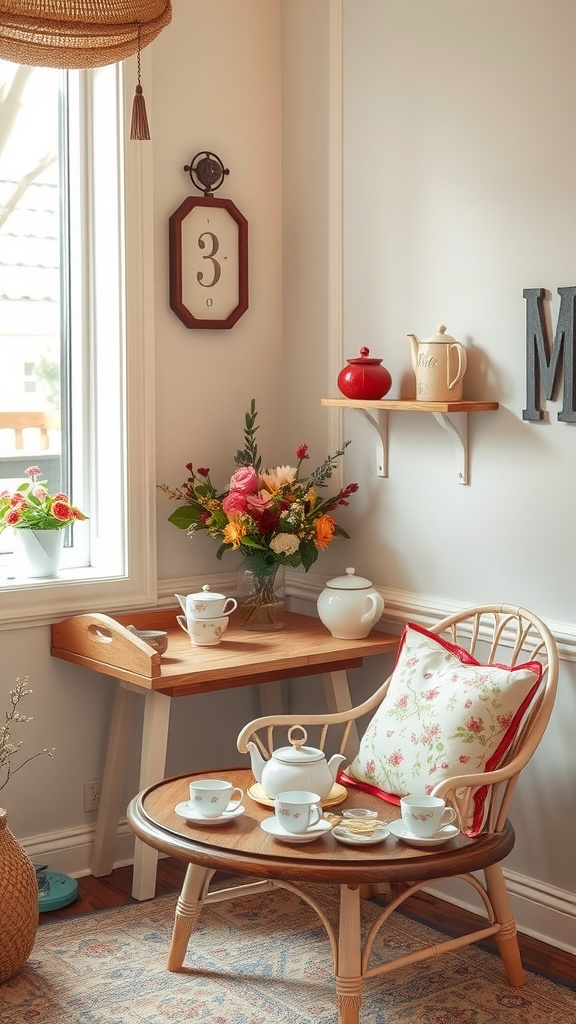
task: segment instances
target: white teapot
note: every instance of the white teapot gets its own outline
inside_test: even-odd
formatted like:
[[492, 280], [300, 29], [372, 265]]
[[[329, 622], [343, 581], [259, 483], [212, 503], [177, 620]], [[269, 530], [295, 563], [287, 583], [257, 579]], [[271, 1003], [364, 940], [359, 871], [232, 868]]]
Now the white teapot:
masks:
[[[288, 739], [291, 745], [273, 751], [269, 760], [263, 759], [256, 744], [252, 740], [246, 744], [246, 748], [250, 753], [252, 770], [256, 781], [260, 783], [265, 793], [270, 799], [274, 799], [278, 794], [287, 791], [309, 791], [317, 794], [323, 800], [327, 798], [336, 780], [336, 775], [339, 765], [346, 759], [344, 755], [334, 754], [328, 762], [322, 750], [304, 745], [307, 739], [307, 733], [303, 726], [293, 725], [288, 732]], [[293, 738], [294, 730], [300, 730], [302, 738]]]
[[373, 626], [381, 616], [384, 609], [384, 599], [368, 579], [355, 575], [355, 568], [346, 568], [346, 575], [329, 580], [318, 598], [317, 607], [319, 618], [335, 638], [344, 639], [362, 639], [367, 637]]

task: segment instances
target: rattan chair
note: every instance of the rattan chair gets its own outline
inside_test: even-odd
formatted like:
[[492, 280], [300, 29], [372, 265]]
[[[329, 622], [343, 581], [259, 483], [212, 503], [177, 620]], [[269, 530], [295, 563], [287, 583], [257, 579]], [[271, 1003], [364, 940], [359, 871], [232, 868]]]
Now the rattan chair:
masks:
[[[527, 661], [539, 661], [543, 666], [542, 679], [538, 690], [507, 754], [505, 762], [497, 770], [443, 779], [432, 791], [454, 806], [462, 821], [469, 815], [473, 794], [479, 786], [486, 787], [486, 815], [482, 833], [454, 851], [417, 863], [417, 875], [407, 876], [411, 862], [387, 863], [385, 848], [382, 853], [382, 881], [388, 885], [389, 902], [367, 940], [362, 959], [364, 977], [390, 970], [393, 964], [367, 969], [373, 936], [393, 911], [418, 890], [449, 877], [463, 878], [479, 894], [488, 922], [466, 934], [397, 959], [396, 966], [402, 966], [494, 936], [497, 942], [509, 983], [514, 986], [523, 985], [524, 978], [514, 919], [500, 863], [514, 845], [514, 833], [508, 818], [510, 803], [521, 771], [534, 753], [544, 733], [553, 707], [558, 677], [558, 656], [556, 644], [550, 630], [538, 617], [527, 610], [506, 605], [485, 605], [470, 608], [442, 620], [429, 630], [465, 648], [482, 664], [505, 664], [512, 667]], [[362, 733], [362, 720], [373, 715], [385, 696], [389, 685], [389, 678], [368, 700], [346, 712], [323, 715], [281, 715], [264, 717], [251, 722], [240, 733], [237, 742], [239, 751], [247, 753], [247, 742], [255, 742], [264, 757], [286, 742], [287, 727], [294, 724], [305, 725], [310, 741], [328, 753], [349, 752], [355, 726]], [[482, 883], [478, 877], [481, 871], [484, 877]]]

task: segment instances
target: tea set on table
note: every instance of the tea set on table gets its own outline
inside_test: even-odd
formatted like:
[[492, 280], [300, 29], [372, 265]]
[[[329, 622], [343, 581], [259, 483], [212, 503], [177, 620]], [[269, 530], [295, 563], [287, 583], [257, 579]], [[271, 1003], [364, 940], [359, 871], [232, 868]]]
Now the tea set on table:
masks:
[[[460, 833], [454, 822], [457, 813], [441, 799], [423, 794], [403, 797], [400, 802], [402, 819], [387, 822], [378, 817], [378, 811], [362, 808], [345, 808], [335, 824], [336, 815], [325, 813], [326, 808], [347, 798], [347, 790], [336, 782], [338, 768], [346, 757], [336, 753], [328, 760], [320, 749], [306, 745], [307, 733], [301, 725], [293, 725], [288, 732], [289, 745], [273, 751], [269, 759], [264, 759], [254, 742], [247, 743], [256, 784], [249, 788], [247, 795], [257, 802], [273, 808], [274, 814], [260, 822], [260, 828], [276, 841], [295, 844], [311, 843], [329, 832], [341, 843], [351, 846], [373, 845], [382, 842], [390, 834], [410, 845], [417, 847], [440, 846]], [[190, 799], [175, 806], [176, 813], [192, 824], [217, 825], [232, 821], [244, 813], [244, 791], [224, 780], [208, 778], [190, 782]]]
[[187, 632], [192, 643], [197, 646], [215, 646], [220, 643], [229, 623], [229, 616], [237, 607], [237, 602], [234, 598], [210, 591], [210, 586], [204, 585], [201, 592], [184, 596], [176, 594], [184, 615], [177, 615], [177, 620], [182, 629]]
[[[345, 575], [329, 580], [317, 600], [318, 615], [321, 622], [336, 639], [361, 639], [367, 637], [373, 627], [380, 618], [384, 609], [384, 600], [369, 579], [355, 575], [355, 568], [346, 568]], [[197, 646], [216, 646], [221, 642], [229, 623], [229, 617], [237, 607], [236, 599], [211, 591], [209, 586], [205, 584], [200, 592], [184, 596], [176, 593], [183, 614], [177, 615], [178, 624], [189, 636], [192, 643]]]
[[[339, 842], [354, 846], [371, 845], [381, 842], [391, 833], [404, 842], [416, 846], [441, 845], [460, 833], [453, 823], [455, 812], [440, 799], [423, 795], [401, 799], [401, 820], [386, 822], [379, 818], [378, 812], [362, 808], [345, 808], [341, 815], [325, 814], [329, 808], [344, 801], [349, 792], [337, 782], [337, 771], [346, 757], [335, 753], [328, 761], [322, 750], [306, 745], [307, 733], [301, 725], [293, 725], [288, 732], [288, 745], [273, 751], [269, 759], [265, 760], [254, 742], [247, 742], [255, 782], [245, 794], [256, 802], [272, 808], [274, 813], [259, 824], [262, 830], [277, 841], [296, 844], [313, 842], [330, 831]], [[383, 613], [384, 600], [370, 580], [355, 575], [355, 568], [347, 568], [344, 575], [328, 581], [317, 602], [318, 617], [336, 639], [364, 639]], [[190, 799], [176, 805], [175, 812], [190, 823], [204, 825], [220, 825], [240, 817], [245, 811], [243, 790], [215, 777], [190, 782]], [[237, 602], [204, 586], [200, 593], [176, 596], [184, 613], [177, 616], [178, 623], [196, 646], [214, 646], [220, 643], [228, 625], [228, 616], [237, 608]]]

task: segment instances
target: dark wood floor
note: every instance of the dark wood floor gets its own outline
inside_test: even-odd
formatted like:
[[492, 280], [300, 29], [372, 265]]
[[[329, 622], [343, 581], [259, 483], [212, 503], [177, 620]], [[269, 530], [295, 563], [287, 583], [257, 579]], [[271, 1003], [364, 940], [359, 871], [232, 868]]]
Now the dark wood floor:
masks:
[[[131, 898], [132, 878], [132, 866], [115, 869], [109, 876], [98, 878], [89, 875], [78, 879], [79, 891], [77, 899], [66, 908], [40, 914], [40, 923], [83, 915], [136, 902]], [[524, 966], [547, 978], [576, 990], [576, 957], [556, 948], [521, 934], [519, 940]], [[450, 935], [460, 935], [468, 929], [475, 916], [450, 904], [436, 899], [425, 893], [420, 893], [404, 903], [405, 912], [410, 916]], [[173, 858], [162, 858], [158, 864], [156, 896], [179, 892], [184, 878], [185, 864]], [[496, 952], [495, 941], [490, 939], [480, 945], [492, 952]]]

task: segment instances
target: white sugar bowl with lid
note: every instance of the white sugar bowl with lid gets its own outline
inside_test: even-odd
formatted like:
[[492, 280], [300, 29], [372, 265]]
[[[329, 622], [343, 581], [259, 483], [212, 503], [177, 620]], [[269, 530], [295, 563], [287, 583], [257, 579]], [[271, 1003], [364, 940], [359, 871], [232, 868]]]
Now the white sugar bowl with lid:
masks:
[[369, 632], [382, 615], [384, 608], [384, 600], [370, 580], [360, 576], [355, 576], [355, 568], [346, 568], [346, 575], [334, 578], [328, 581], [325, 588], [318, 597], [317, 606], [319, 618], [336, 639], [362, 639], [368, 636]]
[[233, 598], [229, 598], [222, 594], [211, 591], [209, 585], [204, 585], [201, 592], [190, 594], [186, 596], [175, 594], [187, 618], [203, 619], [211, 619], [229, 615], [237, 608], [237, 601]]

